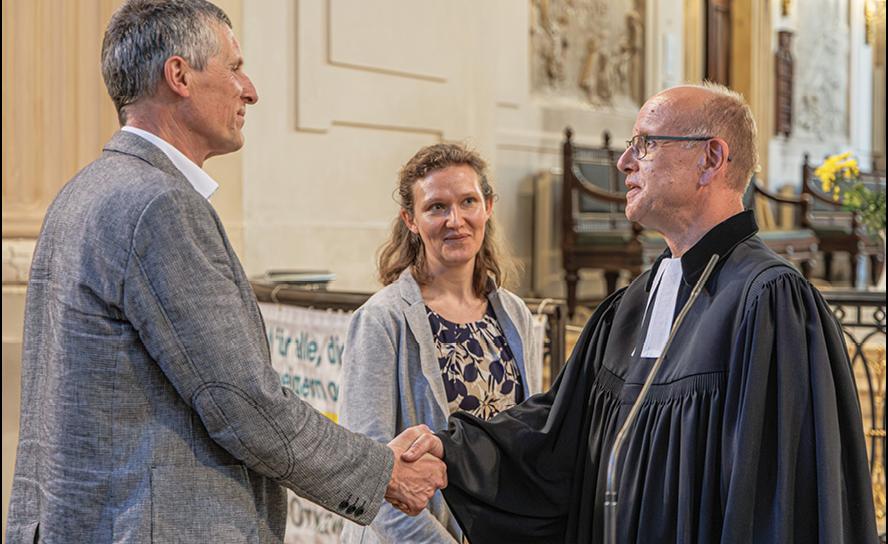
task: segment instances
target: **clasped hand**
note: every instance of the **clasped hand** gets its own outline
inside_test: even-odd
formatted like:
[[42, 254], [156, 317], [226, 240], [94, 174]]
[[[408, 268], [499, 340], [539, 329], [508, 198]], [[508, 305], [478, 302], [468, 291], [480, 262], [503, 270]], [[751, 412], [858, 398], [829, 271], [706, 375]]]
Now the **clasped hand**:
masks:
[[395, 462], [391, 478], [385, 494], [385, 499], [398, 509], [412, 516], [418, 515], [425, 508], [437, 489], [444, 489], [447, 485], [446, 465], [441, 461], [443, 457], [443, 446], [441, 442], [426, 425], [418, 425], [407, 429], [388, 443], [388, 447], [394, 452]]

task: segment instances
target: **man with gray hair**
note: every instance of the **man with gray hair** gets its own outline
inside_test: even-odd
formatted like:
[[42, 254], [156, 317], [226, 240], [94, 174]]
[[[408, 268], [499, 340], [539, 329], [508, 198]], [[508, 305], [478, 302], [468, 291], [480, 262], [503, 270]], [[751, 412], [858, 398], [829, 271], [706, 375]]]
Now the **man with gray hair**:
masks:
[[66, 184], [49, 209], [34, 253], [27, 297], [24, 336], [20, 437], [8, 521], [7, 542], [282, 542], [287, 511], [286, 488], [360, 524], [372, 521], [384, 497], [414, 516], [447, 480], [442, 462], [431, 456], [409, 464], [399, 458], [421, 429], [409, 429], [386, 446], [339, 427], [285, 389], [271, 365], [264, 326], [253, 292], [216, 214], [207, 199], [218, 186], [201, 168], [205, 159], [240, 149], [246, 108], [259, 98], [243, 68], [243, 59], [226, 14], [205, 0], [133, 0], [122, 5], [108, 25], [102, 49], [102, 72], [123, 126], [105, 146], [103, 154]]
[[[873, 501], [856, 389], [840, 329], [818, 291], [760, 241], [752, 212], [743, 210], [742, 195], [756, 164], [754, 119], [741, 96], [718, 85], [672, 87], [650, 98], [639, 111], [631, 140], [617, 165], [626, 175], [626, 216], [663, 234], [668, 247], [650, 270], [605, 300], [589, 320], [566, 367], [547, 393], [534, 397], [486, 422], [465, 414], [452, 415], [448, 431], [422, 435], [404, 456], [405, 460], [429, 450], [447, 462], [449, 487], [442, 493], [471, 542], [567, 542], [598, 543], [604, 541], [605, 501], [610, 450], [634, 403], [641, 396], [634, 425], [627, 428], [617, 479], [615, 542], [860, 543], [877, 541]], [[698, 283], [702, 289], [669, 343], [670, 331]], [[641, 388], [659, 357], [664, 358], [643, 398]]]

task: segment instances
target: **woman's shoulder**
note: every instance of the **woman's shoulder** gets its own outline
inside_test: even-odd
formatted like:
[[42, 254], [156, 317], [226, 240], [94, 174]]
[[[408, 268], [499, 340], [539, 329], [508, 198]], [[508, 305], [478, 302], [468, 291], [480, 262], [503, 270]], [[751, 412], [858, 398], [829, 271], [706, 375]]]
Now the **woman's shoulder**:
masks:
[[502, 287], [498, 287], [493, 293], [493, 296], [497, 298], [502, 306], [513, 319], [530, 319], [532, 315], [528, 307], [521, 297]]
[[401, 319], [405, 308], [409, 306], [403, 297], [397, 281], [384, 287], [371, 296], [365, 303], [356, 310], [355, 315], [370, 316], [382, 321], [389, 321]]

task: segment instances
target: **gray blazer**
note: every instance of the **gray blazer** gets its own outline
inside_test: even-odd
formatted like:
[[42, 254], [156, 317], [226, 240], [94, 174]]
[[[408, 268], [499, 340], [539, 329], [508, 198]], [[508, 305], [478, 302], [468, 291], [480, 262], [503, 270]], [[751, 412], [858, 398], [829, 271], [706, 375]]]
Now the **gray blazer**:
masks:
[[135, 134], [116, 132], [99, 159], [83, 169], [60, 192], [47, 212], [33, 259], [25, 316], [20, 435], [8, 521], [7, 543], [34, 542], [36, 533], [43, 542], [161, 542], [266, 543], [283, 541], [287, 508], [284, 486], [330, 510], [366, 525], [375, 517], [392, 470], [393, 456], [386, 446], [338, 427], [283, 387], [271, 364], [263, 322], [250, 285], [215, 212], [159, 149]]
[[[446, 429], [449, 410], [431, 328], [419, 287], [408, 268], [397, 280], [376, 293], [352, 317], [343, 357], [343, 371], [341, 379], [340, 424], [383, 443], [407, 428], [424, 423], [434, 430]], [[346, 522], [342, 534], [342, 543], [404, 543], [459, 542], [462, 534], [439, 491], [419, 517], [409, 517], [388, 504], [384, 504], [370, 529]], [[529, 391], [526, 362], [536, 360], [538, 349], [532, 339], [532, 316], [522, 300], [504, 289], [492, 289], [488, 298], [515, 358], [523, 378], [525, 398], [537, 391]]]

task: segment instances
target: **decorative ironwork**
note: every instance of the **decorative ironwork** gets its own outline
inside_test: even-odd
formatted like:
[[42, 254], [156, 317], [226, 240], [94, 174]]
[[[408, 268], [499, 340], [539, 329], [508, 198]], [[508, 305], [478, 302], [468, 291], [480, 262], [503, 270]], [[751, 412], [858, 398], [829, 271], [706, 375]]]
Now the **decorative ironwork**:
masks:
[[826, 292], [824, 295], [845, 336], [852, 368], [856, 380], [863, 418], [864, 429], [868, 447], [876, 516], [880, 531], [884, 531], [886, 518], [886, 450], [885, 446], [886, 432], [885, 426], [886, 376], [886, 301], [884, 292], [856, 292]]

